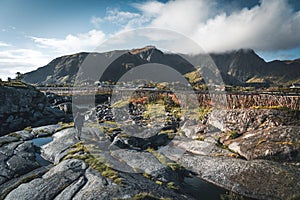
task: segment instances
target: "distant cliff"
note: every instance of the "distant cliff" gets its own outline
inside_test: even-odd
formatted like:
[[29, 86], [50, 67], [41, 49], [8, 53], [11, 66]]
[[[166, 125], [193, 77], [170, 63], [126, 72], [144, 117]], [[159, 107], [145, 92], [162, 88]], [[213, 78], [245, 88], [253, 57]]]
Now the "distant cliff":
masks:
[[[125, 73], [136, 66], [149, 63], [157, 63], [170, 66], [182, 74], [195, 71], [194, 67], [180, 56], [176, 54], [169, 53], [165, 53], [152, 46], [149, 46], [144, 48], [131, 50], [116, 51], [101, 53], [79, 53], [60, 57], [53, 60], [49, 64], [34, 71], [25, 74], [23, 81], [30, 83], [41, 85], [50, 84], [73, 84], [79, 69], [85, 58], [90, 55], [101, 60], [109, 58], [110, 55], [115, 52], [123, 54], [110, 65], [103, 75], [102, 80], [116, 80], [122, 76]], [[229, 85], [263, 84], [268, 85], [272, 84], [277, 85], [286, 85], [299, 82], [300, 78], [300, 64], [299, 60], [289, 61], [278, 61], [266, 62], [261, 58], [251, 49], [243, 49], [222, 53], [213, 53], [209, 55], [212, 59], [220, 71], [224, 82]], [[199, 64], [200, 68], [210, 64], [206, 56], [200, 54], [192, 57], [199, 59], [201, 63]], [[95, 78], [100, 80], [100, 77]]]
[[31, 72], [26, 73], [23, 79], [24, 82], [36, 84], [43, 84], [72, 83], [74, 80], [76, 74], [77, 74], [79, 67], [87, 56], [89, 54], [87, 53], [79, 53], [77, 54], [59, 57], [51, 61], [50, 63], [43, 67], [38, 68], [38, 69]]

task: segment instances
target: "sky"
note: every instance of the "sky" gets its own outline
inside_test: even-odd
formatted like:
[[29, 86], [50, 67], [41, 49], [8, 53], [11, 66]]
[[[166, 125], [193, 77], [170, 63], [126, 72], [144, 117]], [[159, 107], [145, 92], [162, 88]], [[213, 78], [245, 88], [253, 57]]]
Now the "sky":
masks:
[[146, 27], [171, 30], [182, 34], [196, 42], [206, 52], [222, 52], [245, 48], [254, 49], [265, 61], [278, 60], [289, 60], [300, 58], [300, 0], [178, 0], [166, 1], [148, 0], [144, 1], [132, 0], [128, 1], [122, 0], [85, 0], [0, 0], [0, 78], [5, 80], [9, 77], [15, 78], [16, 72], [24, 73], [45, 65], [55, 58], [64, 55], [85, 51], [89, 52], [93, 51], [103, 42], [123, 32]]

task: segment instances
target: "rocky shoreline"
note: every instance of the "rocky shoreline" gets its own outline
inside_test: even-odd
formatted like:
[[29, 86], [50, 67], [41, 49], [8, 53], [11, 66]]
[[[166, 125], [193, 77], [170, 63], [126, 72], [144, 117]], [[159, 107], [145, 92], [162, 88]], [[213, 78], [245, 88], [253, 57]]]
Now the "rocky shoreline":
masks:
[[[216, 138], [217, 133], [207, 133], [203, 141], [189, 138], [184, 135], [177, 135], [173, 138], [163, 137], [164, 133], [160, 133], [158, 138], [151, 138], [152, 144], [146, 149], [137, 149], [130, 145], [125, 146], [120, 144], [133, 142], [137, 148], [143, 141], [136, 141], [133, 136], [120, 136], [119, 145], [115, 145], [114, 140], [108, 136], [121, 134], [117, 128], [117, 124], [110, 122], [104, 122], [98, 127], [85, 127], [82, 142], [76, 140], [74, 136], [75, 131], [73, 127], [60, 130], [64, 125], [55, 125], [19, 131], [0, 138], [1, 168], [1, 185], [0, 189], [3, 199], [16, 199], [20, 194], [26, 199], [64, 199], [110, 199], [114, 198], [125, 199], [131, 199], [139, 193], [154, 194], [158, 197], [167, 197], [173, 199], [193, 199], [187, 194], [178, 193], [183, 177], [192, 172], [201, 178], [234, 192], [257, 199], [294, 199], [299, 197], [300, 186], [299, 182], [300, 176], [298, 155], [299, 149], [298, 140], [299, 126], [277, 126], [251, 132], [247, 132], [236, 138], [224, 140], [223, 145], [228, 144], [227, 148], [219, 147], [220, 138]], [[285, 154], [276, 152], [270, 156], [245, 156], [242, 152], [244, 143], [256, 135], [255, 142], [261, 137], [267, 139], [262, 132], [275, 137], [267, 140], [279, 146], [269, 146], [267, 141], [259, 143], [270, 151], [284, 149]], [[53, 141], [41, 147], [42, 157], [54, 164], [47, 166], [39, 166], [34, 157], [35, 149], [31, 141], [34, 137], [53, 136]], [[254, 146], [248, 145], [247, 153], [256, 152], [259, 145]], [[280, 143], [275, 141], [274, 138], [280, 138]], [[214, 140], [208, 139], [214, 134]], [[240, 151], [235, 151], [240, 144]], [[102, 165], [104, 169], [96, 168]], [[225, 133], [219, 132], [221, 137]], [[86, 126], [95, 126], [93, 123]], [[282, 135], [276, 135], [278, 131]], [[95, 184], [100, 186], [95, 188]]]
[[[84, 127], [81, 142], [74, 137], [76, 132], [72, 123], [59, 123], [55, 122], [50, 125], [16, 131], [0, 137], [0, 199], [29, 199], [169, 199], [201, 199], [183, 190], [183, 185], [185, 177], [197, 177], [238, 194], [242, 196], [236, 198], [271, 199], [300, 199], [300, 149], [299, 136], [300, 130], [299, 111], [283, 109], [249, 109], [213, 110], [204, 114], [201, 120], [197, 121], [190, 118], [176, 118], [174, 114], [167, 112], [166, 116], [167, 120], [160, 126], [154, 126], [145, 114], [146, 110], [141, 106], [132, 107], [129, 114], [122, 115], [122, 120], [114, 118], [116, 111], [109, 104], [103, 103], [95, 108], [86, 112], [87, 120]], [[44, 137], [52, 137], [50, 142], [39, 147], [33, 144], [33, 140]], [[50, 163], [45, 166], [38, 162], [36, 154], [39, 154]], [[88, 120], [92, 115], [96, 115], [98, 119], [97, 123]], [[224, 195], [222, 199], [231, 199]], [[121, 108], [117, 112], [123, 112]]]

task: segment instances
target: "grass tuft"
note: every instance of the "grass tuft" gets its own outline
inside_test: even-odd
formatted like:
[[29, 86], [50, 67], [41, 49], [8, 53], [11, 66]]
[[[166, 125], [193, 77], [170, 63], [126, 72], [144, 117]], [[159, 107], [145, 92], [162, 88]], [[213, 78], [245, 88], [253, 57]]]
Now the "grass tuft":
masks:
[[220, 195], [220, 199], [223, 200], [244, 200], [244, 197], [238, 194], [231, 191], [227, 192], [225, 193], [227, 194], [224, 194]]
[[26, 131], [31, 132], [32, 132], [32, 128], [30, 126], [23, 129]]
[[[90, 167], [97, 171], [101, 173], [101, 175], [112, 180], [113, 182], [117, 184], [122, 185], [123, 179], [119, 176], [118, 172], [111, 168], [105, 159], [99, 158], [97, 158], [90, 154], [90, 153], [87, 148], [83, 143], [84, 142], [79, 142], [71, 146], [72, 149], [71, 149], [63, 159], [63, 160], [70, 159], [75, 158], [73, 159], [78, 159], [82, 160], [87, 163]], [[81, 154], [78, 153], [83, 153]]]
[[166, 186], [170, 189], [175, 190], [179, 190], [180, 188], [178, 185], [173, 182], [168, 182]]
[[141, 193], [139, 193], [135, 195], [132, 199], [133, 200], [172, 200], [169, 198], [160, 198], [153, 195], [149, 193], [143, 192]]
[[57, 132], [58, 132], [65, 129], [74, 127], [74, 122], [67, 123], [59, 122], [60, 123], [57, 123], [61, 125], [62, 126], [54, 131]]
[[19, 139], [23, 138], [21, 136], [21, 135], [14, 132], [9, 134], [8, 135], [8, 136], [15, 137]]

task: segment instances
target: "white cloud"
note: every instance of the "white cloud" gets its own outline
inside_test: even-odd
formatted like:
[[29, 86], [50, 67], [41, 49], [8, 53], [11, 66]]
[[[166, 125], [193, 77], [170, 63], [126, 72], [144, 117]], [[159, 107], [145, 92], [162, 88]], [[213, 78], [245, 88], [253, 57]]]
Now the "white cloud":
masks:
[[[19, 72], [23, 73], [28, 72], [34, 70], [39, 67], [43, 66], [47, 64], [56, 57], [67, 54], [77, 53], [83, 51], [93, 51], [100, 44], [105, 40], [105, 35], [102, 31], [93, 30], [89, 31], [90, 32], [75, 35], [69, 34], [64, 39], [50, 38], [30, 37], [37, 46], [37, 47], [42, 48], [43, 52], [47, 52], [45, 55], [38, 50], [28, 49], [19, 48], [21, 49], [13, 49], [2, 51], [0, 51], [0, 78], [5, 79], [9, 76], [10, 77], [15, 77], [15, 73], [19, 71]], [[0, 46], [8, 46], [9, 44], [4, 43], [0, 41]]]
[[[43, 57], [43, 54], [39, 51], [34, 50], [30, 49], [18, 49], [14, 50], [0, 51], [0, 62], [3, 63], [22, 63], [26, 64], [39, 63], [39, 61], [44, 61], [40, 59]], [[34, 62], [30, 61], [33, 60]]]
[[95, 27], [99, 27], [100, 23], [102, 23], [104, 20], [99, 17], [92, 16], [94, 17], [91, 18], [91, 22]]
[[199, 42], [207, 51], [221, 51], [242, 48], [252, 48], [258, 50], [274, 50], [290, 48], [300, 45], [300, 19], [300, 12], [296, 13], [293, 13], [288, 4], [284, 1], [279, 0], [273, 1], [269, 1], [263, 0], [260, 6], [253, 7], [252, 9], [245, 9], [227, 15], [223, 13], [209, 20], [203, 25], [199, 25], [194, 33], [191, 34], [192, 38]]
[[[140, 27], [146, 24], [146, 23], [150, 21], [151, 17], [150, 16], [138, 13], [130, 12], [126, 11], [122, 11], [117, 8], [112, 8], [114, 9], [109, 8], [106, 12], [106, 16], [102, 18], [93, 16], [91, 20], [91, 22], [94, 26], [98, 28], [101, 23], [107, 23], [114, 24], [118, 26], [123, 30], [121, 31], [128, 30], [134, 28]], [[133, 6], [137, 6], [139, 4], [137, 4]]]
[[11, 45], [7, 43], [3, 42], [0, 41], [0, 47], [10, 47]]
[[[194, 31], [196, 27], [207, 19], [210, 13], [211, 9], [211, 5], [210, 1], [202, 0], [203, 1], [195, 0], [178, 0], [174, 1], [167, 2], [163, 7], [162, 5], [158, 13], [157, 17], [154, 18], [151, 23], [151, 26], [158, 27], [162, 27], [172, 29], [182, 33], [189, 33]], [[151, 10], [153, 8], [148, 8]]]
[[108, 9], [107, 11], [107, 15], [108, 16], [104, 17], [104, 20], [114, 23], [119, 24], [125, 24], [129, 21], [136, 18], [141, 17], [141, 15], [137, 13], [127, 12], [121, 11], [118, 9]]
[[38, 51], [29, 49], [16, 49], [14, 50], [0, 51], [0, 78], [5, 79], [9, 76], [10, 77], [15, 77], [15, 73], [19, 71], [19, 72], [23, 73], [34, 70], [36, 68], [47, 64], [50, 60], [47, 56]]
[[160, 2], [154, 1], [149, 1], [145, 3], [134, 3], [133, 6], [141, 11], [142, 11], [143, 14], [149, 16], [157, 16], [162, 10], [165, 6], [166, 5]]
[[153, 1], [133, 5], [142, 12], [142, 15], [152, 19], [148, 26], [155, 27], [177, 31], [184, 34], [199, 43], [205, 50], [210, 52], [217, 51], [223, 51], [242, 48], [252, 48], [256, 50], [265, 50], [269, 51], [283, 49], [287, 49], [300, 46], [300, 12], [293, 11], [286, 0], [262, 0], [260, 4], [251, 8], [244, 8], [240, 10], [220, 10], [216, 5], [216, 1], [200, 0], [177, 0], [164, 3]]
[[44, 48], [51, 49], [58, 53], [64, 54], [68, 54], [77, 53], [81, 51], [92, 51], [101, 43], [105, 40], [105, 35], [102, 31], [94, 30], [88, 31], [90, 32], [74, 35], [70, 34], [65, 37], [64, 39], [50, 38], [31, 37], [38, 46]]

